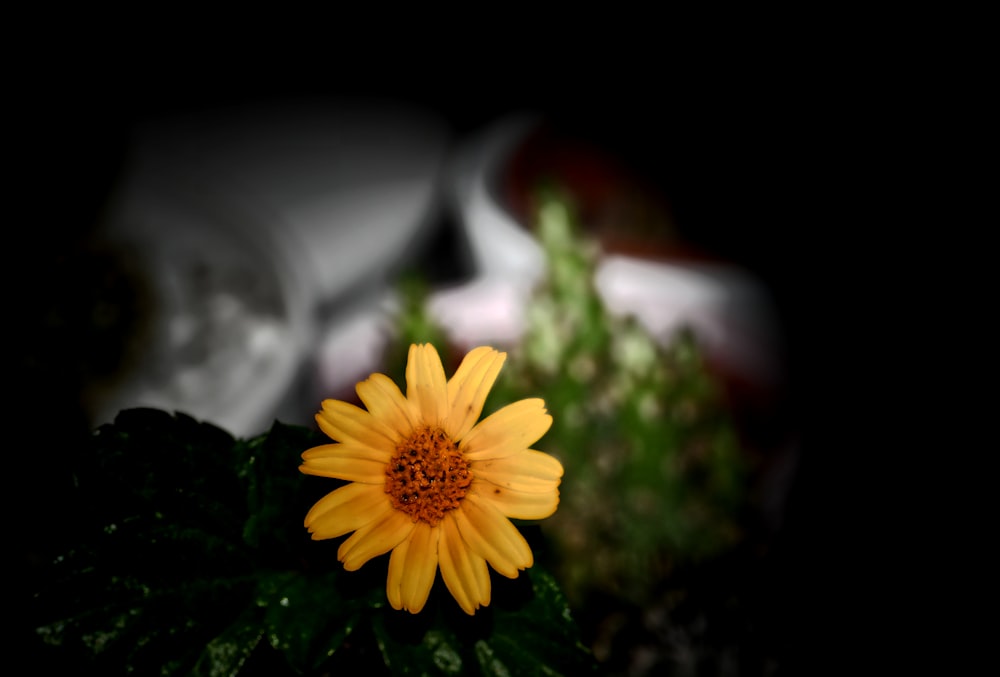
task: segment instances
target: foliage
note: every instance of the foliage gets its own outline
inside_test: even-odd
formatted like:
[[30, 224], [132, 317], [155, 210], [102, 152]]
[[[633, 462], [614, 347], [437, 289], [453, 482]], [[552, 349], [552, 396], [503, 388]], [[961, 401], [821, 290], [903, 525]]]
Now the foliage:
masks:
[[543, 665], [554, 674], [582, 674], [594, 670], [593, 658], [581, 644], [567, 602], [550, 572], [538, 566], [512, 581], [495, 576], [494, 603], [471, 618], [459, 610], [438, 580], [426, 609], [418, 616], [392, 610], [385, 599], [386, 558], [379, 558], [356, 572], [346, 572], [335, 558], [339, 540], [312, 542], [301, 523], [307, 510], [331, 485], [298, 473], [299, 453], [325, 440], [309, 429], [276, 423], [265, 435], [243, 441], [210, 424], [152, 409], [123, 410], [112, 424], [102, 426], [74, 459], [75, 490], [68, 503], [80, 507], [64, 554], [51, 565], [45, 588], [36, 592], [32, 616], [46, 650], [40, 666], [91, 670], [99, 674], [318, 675], [349, 669], [375, 674], [452, 675], [526, 674]]
[[593, 283], [599, 249], [581, 236], [571, 200], [554, 192], [541, 193], [536, 231], [549, 263], [545, 278], [528, 307], [528, 329], [494, 395], [504, 401], [527, 396], [543, 397], [554, 414], [553, 428], [544, 441], [546, 451], [561, 459], [566, 469], [560, 511], [543, 525], [561, 550], [559, 577], [574, 600], [595, 589], [639, 603], [648, 595], [651, 584], [664, 579], [674, 565], [715, 555], [738, 542], [740, 513], [745, 497], [747, 462], [739, 447], [735, 427], [714, 376], [705, 368], [696, 333], [684, 328], [664, 345], [658, 342], [631, 316], [617, 316], [605, 307]]

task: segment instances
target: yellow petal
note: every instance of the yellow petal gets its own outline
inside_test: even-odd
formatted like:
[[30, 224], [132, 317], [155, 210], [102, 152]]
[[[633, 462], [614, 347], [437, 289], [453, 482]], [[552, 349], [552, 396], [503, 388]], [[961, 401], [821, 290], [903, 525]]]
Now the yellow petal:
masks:
[[[489, 485], [488, 492], [493, 493], [495, 489], [500, 489], [526, 493], [551, 493], [559, 487], [561, 480], [546, 480], [529, 477], [504, 475], [487, 472], [475, 471], [475, 480]], [[484, 493], [488, 490], [484, 489]]]
[[361, 527], [375, 519], [383, 517], [385, 512], [392, 509], [391, 501], [381, 486], [366, 484], [352, 483], [331, 492], [319, 500], [310, 510], [304, 520], [304, 524], [312, 535], [313, 540], [335, 538]]
[[309, 449], [301, 454], [303, 460], [308, 461], [325, 458], [345, 458], [360, 459], [383, 463], [387, 463], [391, 458], [391, 454], [385, 451], [379, 450], [354, 442], [336, 443], [317, 446]]
[[485, 559], [471, 551], [462, 538], [451, 512], [440, 524], [441, 535], [439, 545], [440, 567], [443, 581], [461, 608], [468, 614], [472, 615], [479, 606], [488, 606], [491, 598], [491, 584]]
[[447, 379], [439, 355], [431, 343], [421, 345], [411, 345], [406, 369], [407, 399], [416, 408], [423, 423], [429, 426], [438, 426], [445, 415], [448, 403]]
[[337, 456], [312, 458], [303, 462], [299, 467], [300, 472], [309, 475], [320, 476], [383, 486], [386, 478], [386, 463], [363, 458], [356, 458]]
[[375, 373], [365, 380], [360, 382], [356, 385], [356, 392], [368, 410], [375, 418], [384, 423], [397, 435], [396, 441], [409, 435], [416, 422], [416, 417], [409, 403], [398, 387], [390, 378], [383, 374]]
[[506, 517], [531, 520], [547, 518], [555, 512], [559, 503], [559, 491], [553, 486], [549, 491], [520, 491], [508, 488], [504, 488], [488, 482], [478, 482], [476, 489], [483, 500], [493, 505]]
[[388, 601], [394, 610], [402, 610], [403, 606], [401, 590], [407, 551], [410, 543], [410, 539], [406, 538], [392, 550], [389, 561], [386, 592]]
[[504, 457], [525, 451], [545, 434], [552, 424], [552, 418], [546, 412], [543, 399], [533, 398], [519, 401], [506, 406], [479, 422], [460, 442], [460, 447], [469, 461]]
[[390, 510], [385, 516], [374, 520], [357, 530], [341, 544], [338, 550], [338, 558], [348, 571], [355, 571], [371, 558], [384, 554], [398, 545], [412, 532], [414, 525], [408, 515], [397, 510]]
[[322, 402], [322, 410], [316, 415], [315, 419], [321, 430], [335, 441], [344, 442], [352, 442], [368, 446], [375, 450], [393, 452], [398, 435], [385, 424], [378, 420], [370, 413], [352, 404], [338, 400], [328, 399]]
[[560, 461], [548, 454], [530, 449], [507, 457], [473, 461], [470, 465], [475, 477], [484, 479], [499, 486], [522, 491], [548, 491], [557, 487], [564, 472]]
[[466, 355], [452, 378], [448, 383], [449, 411], [445, 426], [445, 432], [453, 439], [460, 439], [469, 432], [479, 418], [488, 395], [497, 378], [507, 355], [485, 346], [475, 348]]
[[402, 608], [415, 614], [422, 610], [428, 598], [438, 567], [438, 543], [441, 530], [419, 520], [409, 538], [400, 585], [400, 597]]
[[454, 511], [454, 518], [463, 539], [474, 552], [485, 559], [496, 571], [509, 578], [516, 578], [519, 571], [531, 566], [534, 562], [530, 548], [516, 527], [493, 506], [487, 501], [481, 501], [474, 492], [470, 491], [463, 500], [459, 508]]

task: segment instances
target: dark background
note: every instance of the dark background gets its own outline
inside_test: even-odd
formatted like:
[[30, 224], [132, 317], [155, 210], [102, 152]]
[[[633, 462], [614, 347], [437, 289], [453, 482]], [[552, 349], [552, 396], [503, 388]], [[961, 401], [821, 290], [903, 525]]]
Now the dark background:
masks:
[[300, 35], [273, 28], [250, 37], [231, 26], [222, 41], [215, 33], [153, 38], [137, 33], [108, 40], [94, 33], [45, 43], [23, 56], [18, 79], [27, 86], [11, 105], [19, 121], [12, 129], [15, 175], [11, 301], [10, 330], [15, 338], [14, 425], [30, 432], [27, 444], [9, 478], [26, 496], [14, 533], [27, 545], [27, 578], [59, 524], [58, 492], [69, 480], [58, 473], [59, 460], [87, 430], [75, 399], [82, 376], [74, 368], [74, 335], [48, 323], [53, 299], [71, 299], [80, 269], [74, 267], [118, 174], [132, 125], [149, 118], [224, 105], [288, 98], [356, 96], [396, 99], [440, 112], [459, 136], [475, 132], [509, 112], [538, 111], [617, 153], [667, 194], [680, 231], [687, 241], [747, 268], [760, 279], [775, 301], [786, 343], [788, 421], [800, 432], [800, 459], [773, 570], [775, 626], [790, 654], [813, 666], [846, 663], [845, 657], [883, 641], [870, 614], [879, 603], [855, 585], [859, 577], [879, 576], [879, 564], [844, 537], [854, 534], [860, 497], [844, 495], [863, 447], [852, 437], [849, 395], [864, 381], [848, 350], [858, 339], [850, 320], [856, 300], [875, 292], [850, 261], [863, 256], [870, 233], [848, 220], [869, 187], [863, 159], [855, 158], [857, 129], [863, 128], [869, 90], [849, 84], [834, 54], [810, 48], [808, 34], [793, 44], [751, 40], [735, 43], [720, 33], [676, 47], [683, 27], [607, 26], [595, 33], [535, 31], [527, 15], [499, 37], [481, 42], [471, 29], [449, 29], [399, 40], [372, 27], [333, 22]]

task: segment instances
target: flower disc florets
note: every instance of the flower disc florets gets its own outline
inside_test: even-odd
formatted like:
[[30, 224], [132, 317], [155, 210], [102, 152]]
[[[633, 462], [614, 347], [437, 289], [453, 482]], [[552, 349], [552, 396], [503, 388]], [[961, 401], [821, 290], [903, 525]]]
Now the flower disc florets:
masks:
[[448, 511], [457, 507], [466, 494], [472, 480], [467, 462], [455, 444], [442, 429], [422, 427], [415, 430], [411, 436], [400, 443], [386, 470], [385, 492], [389, 495], [395, 508], [409, 514], [414, 522], [421, 520], [435, 527]]

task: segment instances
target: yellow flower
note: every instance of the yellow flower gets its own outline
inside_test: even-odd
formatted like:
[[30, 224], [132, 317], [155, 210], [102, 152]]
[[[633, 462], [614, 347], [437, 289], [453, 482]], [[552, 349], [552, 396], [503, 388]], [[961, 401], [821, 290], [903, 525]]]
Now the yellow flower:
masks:
[[468, 615], [491, 602], [491, 585], [487, 564], [510, 579], [534, 563], [529, 544], [508, 518], [535, 520], [551, 516], [557, 508], [563, 467], [556, 458], [529, 448], [547, 432], [552, 422], [541, 399], [525, 399], [509, 405], [476, 423], [507, 355], [485, 346], [469, 351], [450, 381], [432, 344], [410, 346], [406, 371], [406, 396], [388, 376], [376, 373], [356, 385], [357, 394], [368, 410], [337, 400], [325, 400], [315, 419], [323, 432], [337, 442], [305, 450], [300, 472], [350, 481], [319, 500], [306, 515], [305, 524], [314, 540], [335, 538], [354, 531], [339, 547], [338, 558], [347, 570], [355, 571], [370, 559], [390, 551], [386, 595], [393, 608], [418, 613], [426, 603], [439, 566], [445, 586]]

